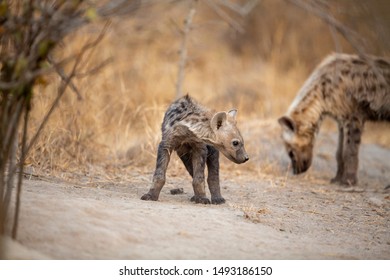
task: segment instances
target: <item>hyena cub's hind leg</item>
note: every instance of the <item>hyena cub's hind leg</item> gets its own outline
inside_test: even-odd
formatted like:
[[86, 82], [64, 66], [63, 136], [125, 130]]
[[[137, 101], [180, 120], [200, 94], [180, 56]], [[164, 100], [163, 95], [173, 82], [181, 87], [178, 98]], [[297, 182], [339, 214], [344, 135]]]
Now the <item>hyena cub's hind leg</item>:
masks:
[[353, 117], [345, 122], [342, 128], [340, 128], [339, 143], [339, 147], [336, 155], [338, 166], [336, 177], [331, 182], [338, 182], [344, 185], [356, 185], [358, 182], [357, 175], [359, 162], [358, 158], [359, 154], [359, 149], [364, 123], [360, 118]]
[[177, 151], [179, 156], [187, 170], [193, 179], [192, 186], [193, 184], [194, 195], [190, 200], [196, 203], [210, 204], [210, 200], [206, 197], [205, 188], [205, 178], [204, 174], [205, 164], [207, 153], [204, 145], [200, 145], [199, 147], [194, 147], [187, 145], [182, 145]]
[[190, 200], [196, 203], [210, 204], [210, 200], [206, 197], [205, 188], [205, 167], [207, 155], [207, 150], [205, 146], [194, 148], [192, 150], [192, 162], [191, 160], [193, 171], [193, 179], [192, 186], [193, 184], [194, 196]]
[[[205, 160], [208, 170], [208, 176], [207, 180], [208, 186], [211, 194], [211, 204], [220, 204], [225, 203], [225, 199], [221, 195], [219, 181], [219, 151], [211, 146], [207, 146], [207, 154], [205, 157], [205, 150], [201, 149], [202, 158], [201, 169], [203, 170], [200, 176], [198, 173], [198, 179], [194, 179], [193, 157], [193, 153], [191, 147], [182, 147], [178, 152], [180, 158], [185, 166], [192, 178], [193, 176], [194, 195], [190, 200], [198, 203], [203, 203], [207, 204], [210, 203], [210, 200], [205, 197], [204, 176], [204, 162]], [[204, 196], [201, 194], [204, 193]]]
[[170, 156], [171, 150], [165, 147], [165, 142], [161, 141], [158, 147], [156, 166], [156, 168], [153, 177], [153, 181], [152, 186], [149, 191], [149, 192], [145, 194], [140, 198], [143, 200], [150, 200], [157, 201], [160, 193], [165, 183], [166, 177], [166, 173], [168, 165], [170, 160]]

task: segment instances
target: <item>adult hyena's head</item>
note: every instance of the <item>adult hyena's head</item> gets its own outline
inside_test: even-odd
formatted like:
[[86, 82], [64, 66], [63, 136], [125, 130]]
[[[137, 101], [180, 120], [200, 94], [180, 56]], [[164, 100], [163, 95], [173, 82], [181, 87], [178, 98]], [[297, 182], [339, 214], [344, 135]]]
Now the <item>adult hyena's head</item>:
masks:
[[299, 126], [296, 122], [289, 117], [283, 115], [278, 121], [282, 128], [282, 138], [284, 142], [286, 149], [287, 153], [291, 160], [293, 172], [295, 174], [299, 174], [304, 172], [308, 170], [311, 165], [312, 160], [314, 139], [313, 134]]
[[238, 164], [246, 162], [249, 158], [244, 146], [244, 141], [239, 130], [236, 125], [236, 118], [237, 110], [233, 109], [228, 112], [219, 112], [215, 114], [212, 118], [210, 123], [212, 131], [214, 132], [214, 137], [211, 141], [212, 145], [216, 148], [222, 153], [230, 160]]

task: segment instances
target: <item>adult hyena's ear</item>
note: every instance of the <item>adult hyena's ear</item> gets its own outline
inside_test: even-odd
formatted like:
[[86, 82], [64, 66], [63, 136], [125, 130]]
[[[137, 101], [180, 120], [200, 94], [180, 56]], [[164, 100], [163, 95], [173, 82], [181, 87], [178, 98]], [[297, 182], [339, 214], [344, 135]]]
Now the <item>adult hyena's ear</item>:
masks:
[[296, 130], [296, 126], [293, 120], [290, 118], [286, 116], [284, 116], [278, 119], [279, 124], [282, 126], [282, 127], [287, 129], [291, 131], [291, 132], [295, 132]]
[[227, 117], [227, 113], [225, 112], [218, 112], [212, 117], [211, 122], [211, 127], [213, 131], [217, 131], [219, 129], [225, 124]]

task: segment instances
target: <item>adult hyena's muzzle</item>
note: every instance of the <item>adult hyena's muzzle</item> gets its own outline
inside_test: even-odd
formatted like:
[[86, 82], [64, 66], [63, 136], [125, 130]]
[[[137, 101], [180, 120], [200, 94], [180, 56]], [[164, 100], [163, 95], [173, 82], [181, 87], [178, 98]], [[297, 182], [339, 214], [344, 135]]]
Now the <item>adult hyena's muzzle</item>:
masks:
[[301, 158], [296, 160], [292, 159], [292, 168], [293, 174], [297, 175], [305, 172], [310, 168], [311, 164], [311, 159]]

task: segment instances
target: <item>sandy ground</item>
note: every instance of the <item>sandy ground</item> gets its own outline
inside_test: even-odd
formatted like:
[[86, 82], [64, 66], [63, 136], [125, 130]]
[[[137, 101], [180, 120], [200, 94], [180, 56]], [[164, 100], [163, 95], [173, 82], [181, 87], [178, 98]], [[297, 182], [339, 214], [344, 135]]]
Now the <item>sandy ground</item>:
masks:
[[[288, 160], [277, 134], [275, 124], [266, 122], [260, 125], [255, 123], [243, 125], [243, 135], [251, 134], [252, 143], [247, 145], [252, 164], [236, 166], [223, 158], [221, 174], [222, 193], [227, 201], [224, 205], [200, 205], [189, 202], [192, 192], [190, 177], [183, 168], [169, 168], [167, 183], [161, 194], [159, 202], [141, 201], [139, 197], [149, 189], [153, 169], [146, 173], [129, 168], [128, 179], [109, 182], [99, 182], [99, 178], [82, 177], [77, 183], [62, 182], [57, 178], [26, 179], [24, 185], [18, 242], [5, 241], [6, 257], [13, 259], [229, 259], [390, 259], [390, 151], [372, 144], [363, 144], [360, 153], [359, 187], [345, 188], [328, 183], [334, 174], [336, 166], [334, 155], [337, 136], [331, 132], [321, 132], [318, 138], [313, 166], [308, 173], [295, 177], [288, 172]], [[170, 190], [181, 186], [185, 193], [171, 196]]]

